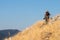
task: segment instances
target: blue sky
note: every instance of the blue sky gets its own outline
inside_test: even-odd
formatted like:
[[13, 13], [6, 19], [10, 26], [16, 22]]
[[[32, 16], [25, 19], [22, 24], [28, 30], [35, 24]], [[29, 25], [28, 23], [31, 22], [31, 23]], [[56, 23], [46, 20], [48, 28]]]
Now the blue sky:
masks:
[[36, 21], [44, 19], [43, 18], [46, 10], [48, 10], [51, 14], [51, 16], [53, 16], [60, 13], [60, 0], [0, 0], [0, 30], [9, 29], [13, 29], [24, 30], [25, 28], [30, 26], [36, 22]]

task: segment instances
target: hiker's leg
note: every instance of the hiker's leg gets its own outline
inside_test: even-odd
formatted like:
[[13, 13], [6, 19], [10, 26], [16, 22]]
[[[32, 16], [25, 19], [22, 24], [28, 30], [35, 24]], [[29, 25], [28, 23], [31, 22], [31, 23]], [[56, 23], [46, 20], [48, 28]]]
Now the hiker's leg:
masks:
[[46, 25], [48, 23], [48, 19], [46, 19]]

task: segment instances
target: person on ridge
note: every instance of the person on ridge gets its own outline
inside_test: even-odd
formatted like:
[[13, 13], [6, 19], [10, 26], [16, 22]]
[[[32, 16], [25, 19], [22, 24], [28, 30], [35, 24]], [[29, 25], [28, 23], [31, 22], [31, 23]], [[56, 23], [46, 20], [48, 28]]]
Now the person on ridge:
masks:
[[50, 13], [47, 11], [46, 11], [44, 19], [45, 19], [47, 25], [48, 21], [49, 23]]

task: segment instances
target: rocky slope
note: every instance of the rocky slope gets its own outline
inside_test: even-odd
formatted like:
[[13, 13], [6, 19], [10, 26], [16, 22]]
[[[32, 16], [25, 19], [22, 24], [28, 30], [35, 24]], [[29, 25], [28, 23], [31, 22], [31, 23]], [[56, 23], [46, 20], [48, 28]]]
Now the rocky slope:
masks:
[[32, 25], [31, 27], [27, 28], [20, 33], [19, 33], [11, 38], [13, 40], [60, 40], [60, 15], [55, 17], [54, 17], [51, 19], [50, 20], [48, 24], [45, 24], [44, 19], [43, 21], [39, 21]]

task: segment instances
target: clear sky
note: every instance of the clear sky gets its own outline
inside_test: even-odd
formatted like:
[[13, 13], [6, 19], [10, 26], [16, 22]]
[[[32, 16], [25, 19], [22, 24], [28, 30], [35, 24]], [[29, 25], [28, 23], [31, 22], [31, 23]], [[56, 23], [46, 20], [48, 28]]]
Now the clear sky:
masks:
[[36, 22], [36, 21], [41, 20], [43, 19], [45, 11], [48, 10], [51, 14], [51, 16], [53, 16], [60, 13], [60, 0], [0, 0], [0, 30], [7, 29], [13, 29], [24, 30], [25, 28], [30, 26]]

